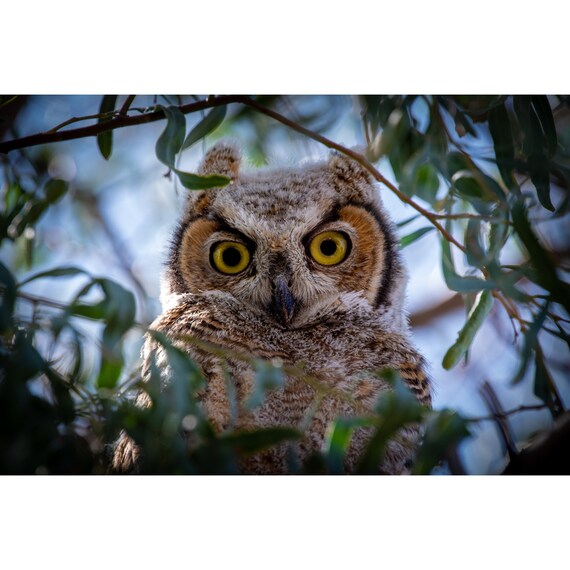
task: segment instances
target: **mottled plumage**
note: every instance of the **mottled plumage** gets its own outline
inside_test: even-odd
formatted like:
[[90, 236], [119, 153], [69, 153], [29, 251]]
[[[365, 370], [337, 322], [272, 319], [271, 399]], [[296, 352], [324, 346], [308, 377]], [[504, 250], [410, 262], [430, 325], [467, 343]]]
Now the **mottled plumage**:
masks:
[[[213, 173], [229, 175], [233, 182], [225, 188], [192, 193], [174, 237], [162, 285], [163, 312], [150, 328], [166, 333], [197, 361], [208, 381], [201, 401], [215, 428], [222, 431], [230, 422], [230, 403], [224, 374], [218, 356], [180, 339], [186, 334], [241, 354], [269, 359], [278, 358], [288, 365], [302, 365], [304, 373], [333, 390], [319, 404], [297, 449], [300, 460], [321, 448], [327, 428], [336, 417], [359, 414], [373, 406], [381, 392], [391, 387], [372, 372], [385, 367], [395, 368], [422, 404], [430, 404], [430, 389], [422, 358], [411, 343], [403, 304], [406, 277], [393, 227], [368, 173], [355, 162], [341, 155], [332, 155], [328, 161], [299, 168], [263, 169], [250, 173], [241, 173], [239, 152], [232, 146], [221, 142], [208, 152], [199, 170], [203, 174]], [[270, 391], [262, 404], [250, 411], [243, 406], [253, 388], [253, 372], [246, 361], [230, 357], [227, 362], [238, 402], [237, 429], [276, 426], [300, 427], [315, 399], [315, 390], [303, 378], [288, 375], [284, 388]], [[419, 435], [417, 428], [409, 427], [390, 445], [379, 473], [405, 473]], [[241, 468], [244, 473], [287, 473], [286, 444], [243, 460]], [[116, 445], [114, 463], [118, 472], [133, 469], [139, 450], [125, 434]], [[355, 431], [346, 460], [345, 471], [352, 472], [370, 433], [363, 429]], [[142, 352], [148, 369], [149, 351], [156, 351], [165, 383], [170, 373], [161, 347], [149, 337]]]

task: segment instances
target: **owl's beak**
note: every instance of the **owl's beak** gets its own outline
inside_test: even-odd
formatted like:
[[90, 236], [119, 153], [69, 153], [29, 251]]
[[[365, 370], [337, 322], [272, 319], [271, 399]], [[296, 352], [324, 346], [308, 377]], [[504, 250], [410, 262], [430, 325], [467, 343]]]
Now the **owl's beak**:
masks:
[[292, 321], [296, 306], [295, 300], [290, 290], [287, 278], [283, 275], [279, 275], [274, 281], [274, 291], [272, 307], [272, 311], [280, 323], [286, 326]]

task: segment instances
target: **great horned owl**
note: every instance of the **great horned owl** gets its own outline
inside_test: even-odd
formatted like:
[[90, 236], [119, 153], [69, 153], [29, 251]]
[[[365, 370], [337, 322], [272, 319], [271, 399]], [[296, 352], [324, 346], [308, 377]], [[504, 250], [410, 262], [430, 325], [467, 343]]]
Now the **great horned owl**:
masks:
[[[387, 367], [395, 368], [421, 403], [430, 404], [430, 388], [422, 359], [411, 343], [403, 304], [406, 277], [393, 227], [368, 172], [352, 159], [334, 153], [327, 162], [297, 168], [261, 169], [252, 173], [240, 172], [240, 153], [233, 145], [222, 142], [208, 150], [198, 173], [230, 176], [232, 183], [224, 188], [191, 193], [174, 236], [162, 284], [161, 297], [164, 311], [150, 327], [169, 335], [195, 359], [208, 381], [201, 402], [215, 429], [222, 431], [230, 422], [230, 399], [227, 389], [227, 375], [217, 355], [179, 340], [185, 335], [260, 359], [280, 359], [287, 364], [302, 363], [306, 374], [332, 389], [313, 409], [312, 420], [297, 448], [300, 461], [322, 447], [328, 426], [338, 417], [356, 415], [356, 407], [369, 410], [389, 384], [372, 372]], [[299, 428], [311, 406], [315, 406], [315, 389], [301, 378], [288, 375], [283, 387], [269, 392], [262, 404], [251, 410], [243, 405], [253, 390], [253, 372], [246, 360], [229, 359], [224, 363], [234, 384], [238, 410], [236, 429], [281, 426]], [[418, 429], [406, 427], [389, 446], [378, 472], [405, 473], [418, 438]], [[244, 473], [287, 473], [287, 446], [283, 444], [243, 460], [241, 468]], [[115, 448], [114, 466], [117, 471], [131, 471], [135, 465], [139, 450], [124, 433]], [[345, 461], [345, 472], [353, 471], [370, 435], [369, 428], [355, 431]], [[148, 363], [149, 352], [164, 356], [163, 348], [149, 337], [142, 352]], [[161, 373], [167, 382], [170, 370], [165, 363]]]

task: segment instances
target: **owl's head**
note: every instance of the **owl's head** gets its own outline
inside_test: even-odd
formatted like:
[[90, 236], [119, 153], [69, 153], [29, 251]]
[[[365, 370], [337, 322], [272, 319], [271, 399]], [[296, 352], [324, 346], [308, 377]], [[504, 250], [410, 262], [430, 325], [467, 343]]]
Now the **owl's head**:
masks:
[[390, 312], [403, 323], [403, 301], [405, 276], [392, 223], [383, 208], [378, 191], [366, 170], [357, 163], [341, 155], [333, 154], [327, 162], [296, 168], [262, 169], [249, 173], [240, 171], [240, 154], [234, 146], [221, 142], [208, 151], [199, 169], [200, 174], [221, 174], [231, 177], [232, 183], [223, 188], [191, 193], [182, 218], [173, 238], [163, 285], [163, 300], [185, 293], [201, 294], [216, 291], [228, 292], [244, 304], [244, 310], [266, 313], [282, 326], [293, 327], [310, 325], [322, 309], [350, 296]]

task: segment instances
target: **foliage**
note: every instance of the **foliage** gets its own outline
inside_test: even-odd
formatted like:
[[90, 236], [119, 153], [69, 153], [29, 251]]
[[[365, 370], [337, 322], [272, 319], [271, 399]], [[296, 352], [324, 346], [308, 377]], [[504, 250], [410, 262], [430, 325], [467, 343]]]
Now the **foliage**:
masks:
[[[48, 174], [44, 156], [33, 148], [69, 138], [96, 135], [99, 151], [105, 160], [113, 160], [113, 130], [145, 121], [166, 120], [166, 126], [156, 142], [156, 156], [188, 191], [224, 186], [230, 180], [222, 176], [202, 176], [178, 168], [181, 154], [215, 132], [226, 132], [245, 124], [252, 129], [251, 154], [262, 159], [273, 128], [287, 128], [353, 157], [422, 217], [427, 225], [401, 237], [402, 248], [437, 230], [440, 234], [442, 271], [447, 287], [462, 296], [467, 312], [465, 323], [442, 361], [445, 368], [454, 367], [466, 356], [481, 326], [497, 307], [504, 307], [521, 337], [520, 364], [512, 382], [534, 373], [534, 392], [555, 417], [565, 410], [540, 344], [544, 335], [552, 335], [570, 345], [566, 326], [570, 312], [570, 287], [567, 272], [539, 231], [535, 218], [560, 219], [570, 211], [570, 139], [557, 120], [557, 114], [568, 112], [568, 98], [539, 96], [365, 96], [356, 99], [366, 150], [360, 154], [322, 136], [340, 116], [350, 112], [348, 100], [341, 98], [297, 98], [294, 119], [281, 114], [293, 108], [289, 98], [232, 96], [155, 101], [154, 106], [133, 107], [134, 97], [104, 96], [94, 126], [63, 129], [81, 120], [75, 117], [46, 133], [20, 138], [12, 124], [2, 125], [3, 204], [0, 216], [0, 245], [10, 242], [24, 249], [28, 268], [32, 267], [36, 224], [69, 192], [69, 184]], [[194, 363], [164, 337], [155, 336], [165, 349], [176, 380], [162, 390], [154, 363], [147, 384], [132, 383], [138, 370], [126, 370], [123, 345], [128, 334], [142, 335], [146, 328], [136, 321], [135, 295], [107, 276], [93, 276], [76, 267], [59, 266], [17, 281], [19, 270], [0, 265], [0, 473], [106, 473], [109, 462], [109, 447], [123, 428], [141, 445], [143, 456], [142, 473], [237, 473], [239, 457], [285, 441], [294, 446], [303, 431], [277, 428], [243, 433], [232, 429], [216, 434], [196, 400], [204, 381]], [[373, 435], [360, 466], [360, 473], [374, 472], [388, 442], [403, 425], [422, 422], [426, 432], [412, 472], [428, 473], [468, 434], [467, 421], [448, 409], [438, 412], [423, 409], [394, 377], [394, 391], [383, 396], [371, 416], [339, 419], [330, 427], [324, 448], [303, 465], [291, 464], [293, 473], [340, 473], [352, 431], [359, 427], [373, 427]], [[85, 279], [72, 301], [42, 299], [27, 292], [27, 284], [40, 279]], [[248, 405], [259, 406], [267, 391], [281, 386], [281, 371], [277, 363], [255, 362], [257, 388]], [[97, 345], [88, 346], [79, 322], [99, 322]], [[138, 408], [129, 396], [137, 389], [147, 392], [153, 406]], [[85, 353], [95, 350], [97, 364], [91, 372], [85, 361]], [[517, 263], [503, 263], [505, 252], [518, 251]], [[204, 113], [187, 134], [187, 116]], [[395, 184], [378, 171], [385, 168], [392, 170]], [[22, 172], [22, 161], [34, 170], [31, 176]], [[13, 97], [0, 102], [9, 110]]]

